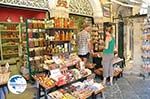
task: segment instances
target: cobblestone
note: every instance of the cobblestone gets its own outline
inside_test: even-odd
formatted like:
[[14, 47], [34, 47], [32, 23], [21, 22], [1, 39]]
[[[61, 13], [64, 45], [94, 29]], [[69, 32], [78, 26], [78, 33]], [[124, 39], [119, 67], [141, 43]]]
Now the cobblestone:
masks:
[[105, 93], [104, 91], [104, 96], [103, 98], [97, 97], [97, 99], [150, 99], [150, 79], [144, 80], [141, 77], [128, 75], [129, 76], [125, 76], [117, 80], [113, 86], [109, 86], [107, 87]]

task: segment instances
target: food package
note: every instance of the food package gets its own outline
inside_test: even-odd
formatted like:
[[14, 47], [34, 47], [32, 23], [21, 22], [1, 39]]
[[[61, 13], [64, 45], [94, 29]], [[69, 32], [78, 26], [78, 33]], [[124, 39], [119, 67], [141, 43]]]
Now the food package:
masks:
[[36, 74], [38, 75], [34, 75], [33, 77], [36, 81], [40, 83], [40, 85], [47, 89], [51, 88], [55, 86], [55, 82], [50, 78], [46, 75], [44, 74]]

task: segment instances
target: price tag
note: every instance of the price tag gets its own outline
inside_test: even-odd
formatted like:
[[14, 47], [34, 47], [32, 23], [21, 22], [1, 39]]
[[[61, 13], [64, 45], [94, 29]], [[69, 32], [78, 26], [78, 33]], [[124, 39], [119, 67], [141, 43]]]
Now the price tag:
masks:
[[60, 69], [53, 69], [55, 70], [50, 70], [51, 76], [56, 77], [62, 75]]
[[50, 77], [56, 81], [58, 81], [58, 78], [62, 76], [60, 69], [53, 69], [55, 70], [50, 70], [51, 76]]
[[62, 62], [62, 60], [57, 56], [53, 56], [52, 59], [56, 64], [61, 64]]

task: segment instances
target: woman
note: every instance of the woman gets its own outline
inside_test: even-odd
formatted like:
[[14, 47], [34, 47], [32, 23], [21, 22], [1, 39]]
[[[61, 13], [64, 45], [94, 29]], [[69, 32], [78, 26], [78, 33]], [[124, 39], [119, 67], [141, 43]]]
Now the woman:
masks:
[[88, 24], [84, 24], [83, 26], [83, 30], [77, 34], [77, 39], [78, 51], [78, 55], [82, 60], [85, 64], [86, 64], [90, 54], [92, 50], [91, 51], [92, 47], [90, 34], [91, 30], [91, 26]]
[[103, 58], [102, 56], [103, 60], [102, 58], [103, 72], [103, 84], [106, 84], [106, 81], [109, 76], [110, 78], [110, 84], [113, 85], [113, 64], [114, 52], [115, 44], [115, 40], [112, 34], [112, 29], [113, 31], [112, 26], [109, 26], [106, 30], [106, 36], [105, 45], [105, 49], [103, 51]]

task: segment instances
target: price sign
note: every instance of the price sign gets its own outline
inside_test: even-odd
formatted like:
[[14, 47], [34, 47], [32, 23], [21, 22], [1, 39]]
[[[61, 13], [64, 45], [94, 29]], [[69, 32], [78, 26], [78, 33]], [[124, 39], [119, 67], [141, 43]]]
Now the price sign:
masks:
[[51, 75], [52, 77], [56, 77], [62, 75], [60, 69], [53, 69], [55, 70], [50, 70]]

